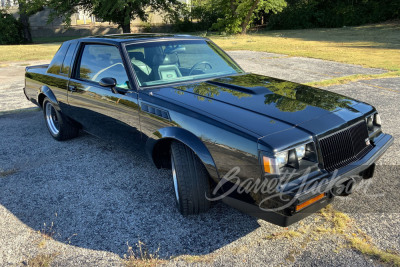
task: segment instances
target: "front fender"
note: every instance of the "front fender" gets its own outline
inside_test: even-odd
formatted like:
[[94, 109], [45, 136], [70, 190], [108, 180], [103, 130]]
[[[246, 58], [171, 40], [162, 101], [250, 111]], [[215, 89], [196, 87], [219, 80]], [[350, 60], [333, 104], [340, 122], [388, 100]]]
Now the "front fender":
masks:
[[174, 140], [180, 141], [191, 149], [198, 157], [206, 168], [208, 172], [213, 180], [218, 181], [219, 177], [217, 168], [213, 158], [207, 147], [205, 145], [197, 136], [190, 132], [184, 129], [176, 127], [167, 127], [160, 129], [153, 135], [159, 137], [156, 141], [156, 139], [149, 138], [146, 143], [146, 150], [149, 156], [154, 160], [154, 150], [159, 143]]

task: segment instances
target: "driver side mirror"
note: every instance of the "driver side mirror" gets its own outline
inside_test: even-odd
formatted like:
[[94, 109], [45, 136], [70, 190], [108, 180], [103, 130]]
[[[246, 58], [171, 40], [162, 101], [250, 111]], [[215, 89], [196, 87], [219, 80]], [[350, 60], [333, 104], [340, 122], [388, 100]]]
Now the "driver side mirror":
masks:
[[116, 87], [117, 83], [115, 78], [108, 77], [104, 77], [106, 78], [102, 78], [99, 82], [100, 87], [101, 86], [110, 88], [113, 93], [117, 94], [118, 92], [115, 87]]

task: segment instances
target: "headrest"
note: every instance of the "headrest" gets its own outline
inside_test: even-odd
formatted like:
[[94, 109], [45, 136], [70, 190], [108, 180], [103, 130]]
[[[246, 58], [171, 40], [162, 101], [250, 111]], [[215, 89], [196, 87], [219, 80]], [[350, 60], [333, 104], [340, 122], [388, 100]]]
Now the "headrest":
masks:
[[133, 59], [138, 60], [143, 62], [144, 60], [144, 54], [141, 52], [128, 52], [130, 58]]
[[178, 57], [176, 53], [171, 53], [173, 54], [166, 54], [163, 60], [162, 65], [173, 65], [177, 63], [178, 61]]
[[178, 62], [178, 58], [176, 54], [170, 54], [162, 55], [158, 54], [153, 56], [153, 61], [152, 59], [153, 66], [166, 65], [174, 65]]

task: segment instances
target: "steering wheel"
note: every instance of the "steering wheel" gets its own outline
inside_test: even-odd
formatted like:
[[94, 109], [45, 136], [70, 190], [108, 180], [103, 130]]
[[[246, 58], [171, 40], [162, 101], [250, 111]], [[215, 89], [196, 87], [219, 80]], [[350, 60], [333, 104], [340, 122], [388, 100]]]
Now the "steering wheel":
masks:
[[201, 61], [196, 63], [195, 63], [190, 70], [188, 75], [191, 75], [194, 70], [200, 65], [203, 64], [204, 66], [204, 71], [206, 70], [206, 66], [209, 66], [210, 69], [212, 69], [212, 67], [211, 63], [207, 62], [209, 61]]

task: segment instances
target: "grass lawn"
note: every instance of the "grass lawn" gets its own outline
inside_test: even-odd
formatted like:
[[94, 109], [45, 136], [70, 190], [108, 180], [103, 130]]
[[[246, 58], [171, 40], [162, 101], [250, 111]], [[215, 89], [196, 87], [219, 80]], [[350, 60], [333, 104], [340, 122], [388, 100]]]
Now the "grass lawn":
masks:
[[260, 51], [284, 54], [294, 56], [310, 57], [360, 65], [368, 67], [380, 68], [390, 70], [400, 70], [400, 22], [389, 23], [363, 26], [328, 29], [284, 30], [280, 31], [267, 31], [256, 34], [229, 36], [224, 37], [218, 36], [211, 36], [211, 39], [225, 50], [245, 50]]
[[36, 44], [53, 43], [61, 43], [70, 40], [80, 38], [83, 36], [60, 36], [58, 37], [43, 37], [33, 38], [33, 42]]
[[53, 43], [51, 44], [43, 44], [21, 45], [0, 45], [0, 63], [4, 63], [12, 61], [18, 61], [41, 60], [48, 60], [50, 61], [62, 43]]
[[62, 42], [81, 37], [58, 37], [38, 38], [34, 38], [34, 44], [24, 45], [0, 45], [0, 63], [15, 61], [43, 60], [48, 60], [50, 61], [60, 46]]
[[[400, 71], [400, 22], [389, 23], [361, 26], [330, 29], [283, 30], [281, 31], [267, 31], [245, 35], [224, 36], [212, 35], [209, 37], [225, 50], [246, 50], [261, 51], [284, 54], [292, 56], [299, 56], [317, 58], [378, 68], [394, 71]], [[46, 44], [23, 45], [9, 46], [0, 46], [0, 62], [46, 59], [50, 60], [59, 47], [60, 43], [46, 43]], [[48, 42], [57, 40], [52, 38], [41, 38], [34, 41], [39, 42]], [[71, 39], [71, 37], [56, 39], [60, 42]]]

